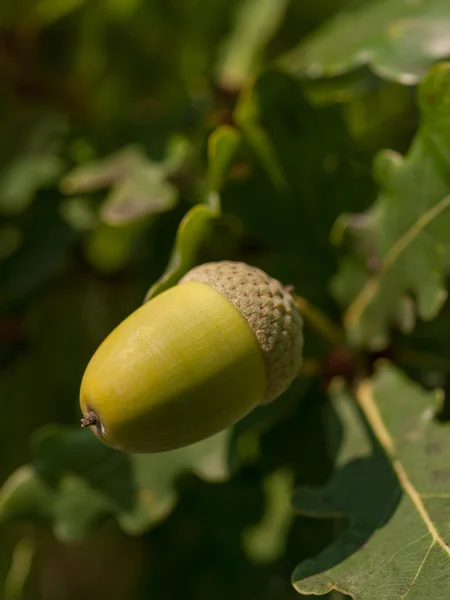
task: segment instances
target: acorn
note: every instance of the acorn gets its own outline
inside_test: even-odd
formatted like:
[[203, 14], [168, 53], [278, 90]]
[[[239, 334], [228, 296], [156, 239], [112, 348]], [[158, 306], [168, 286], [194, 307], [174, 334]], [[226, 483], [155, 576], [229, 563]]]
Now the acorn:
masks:
[[151, 453], [171, 450], [195, 443], [231, 426], [259, 405], [274, 401], [288, 388], [298, 373], [302, 360], [302, 320], [297, 310], [291, 290], [259, 269], [240, 262], [224, 261], [204, 264], [192, 269], [175, 285], [142, 305], [115, 328], [99, 347], [88, 364], [81, 383], [80, 404], [83, 415], [82, 426], [89, 427], [107, 445], [128, 453]]

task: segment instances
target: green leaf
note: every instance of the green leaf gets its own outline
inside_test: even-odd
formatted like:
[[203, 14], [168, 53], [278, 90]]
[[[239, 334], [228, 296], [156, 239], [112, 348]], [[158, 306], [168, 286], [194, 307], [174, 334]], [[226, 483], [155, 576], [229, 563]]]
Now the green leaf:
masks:
[[243, 544], [252, 560], [264, 564], [282, 558], [288, 532], [295, 517], [290, 504], [293, 487], [293, 473], [288, 470], [280, 470], [266, 476], [264, 480], [264, 488], [266, 499], [266, 510], [262, 521], [244, 532]]
[[37, 0], [33, 9], [33, 18], [43, 25], [49, 25], [65, 17], [85, 4], [87, 0]]
[[227, 125], [222, 125], [212, 132], [208, 140], [208, 165], [209, 183], [210, 189], [214, 192], [219, 192], [224, 184], [233, 160], [241, 142], [241, 138], [237, 129]]
[[[41, 115], [41, 119], [31, 124], [27, 133], [24, 138], [19, 140], [20, 152], [0, 170], [0, 213], [9, 216], [19, 215], [27, 209], [41, 188], [52, 186], [56, 183], [64, 168], [64, 162], [60, 156], [62, 144], [62, 137], [65, 132], [66, 126], [65, 119], [57, 115], [52, 114], [48, 115]], [[11, 150], [7, 153], [9, 158]], [[22, 123], [22, 128], [26, 125]]]
[[364, 380], [356, 392], [357, 403], [343, 390], [334, 389], [333, 402], [345, 432], [337, 460], [338, 468], [325, 488], [305, 488], [297, 490], [294, 505], [301, 514], [327, 518], [340, 515], [346, 517], [348, 525], [336, 541], [317, 556], [298, 565], [291, 580], [300, 593], [322, 595], [333, 589], [348, 593], [355, 600], [378, 600], [446, 598], [450, 573], [450, 540], [448, 524], [450, 506], [448, 488], [450, 475], [448, 451], [448, 426], [438, 422], [434, 417], [441, 398], [438, 392], [427, 392], [411, 381], [396, 367], [386, 364], [380, 367], [373, 380]]
[[63, 162], [57, 157], [43, 154], [38, 156], [26, 155], [16, 159], [4, 172], [1, 179], [0, 192], [0, 209], [2, 213], [12, 215], [23, 212], [32, 201], [37, 190], [56, 181], [63, 168]]
[[4, 591], [4, 596], [5, 600], [19, 600], [25, 597], [25, 588], [31, 573], [36, 552], [36, 543], [32, 536], [25, 535], [15, 543], [12, 553], [12, 559], [10, 569], [5, 580]]
[[175, 485], [178, 477], [187, 472], [193, 472], [207, 481], [222, 481], [228, 477], [227, 454], [229, 432], [223, 432], [209, 439], [186, 448], [159, 455], [128, 455], [115, 451], [104, 445], [89, 431], [60, 427], [46, 426], [34, 438], [34, 461], [29, 465], [24, 465], [7, 480], [0, 492], [0, 522], [50, 521], [58, 538], [69, 540], [84, 539], [106, 516], [114, 516], [127, 533], [139, 534], [167, 517], [176, 503], [177, 495]]
[[237, 6], [234, 26], [230, 34], [223, 43], [216, 68], [217, 77], [221, 85], [228, 89], [240, 89], [250, 76], [254, 74], [257, 67], [265, 46], [280, 26], [288, 4], [288, 0], [243, 0]]
[[382, 189], [372, 208], [364, 215], [340, 220], [348, 227], [353, 238], [353, 253], [347, 256], [332, 283], [333, 293], [343, 306], [349, 305], [344, 318], [349, 337], [353, 343], [377, 349], [383, 347], [389, 339], [389, 326], [394, 324], [404, 331], [410, 331], [414, 324], [416, 314], [423, 319], [431, 319], [438, 313], [446, 297], [445, 278], [450, 271], [450, 241], [448, 235], [450, 224], [450, 181], [448, 174], [450, 163], [450, 123], [448, 110], [450, 105], [450, 64], [445, 63], [435, 67], [421, 85], [419, 98], [423, 121], [405, 158], [393, 151], [385, 151], [379, 154], [375, 162], [374, 173]]
[[176, 284], [187, 271], [194, 266], [197, 253], [201, 245], [210, 231], [211, 226], [214, 220], [219, 216], [219, 212], [213, 207], [204, 204], [200, 204], [193, 207], [184, 217], [180, 224], [178, 229], [174, 246], [168, 265], [164, 273], [161, 277], [150, 289], [145, 297], [144, 303], [169, 288]]
[[276, 151], [267, 132], [261, 124], [260, 96], [259, 98], [261, 79], [252, 82], [245, 88], [240, 96], [235, 112], [235, 120], [243, 134], [247, 142], [266, 169], [270, 176], [273, 184], [279, 191], [284, 191], [287, 185], [284, 173], [277, 156]]
[[117, 227], [102, 223], [87, 235], [84, 241], [84, 251], [87, 259], [97, 270], [107, 273], [114, 273], [119, 271], [125, 267], [132, 255], [137, 238], [148, 224], [141, 221], [136, 221], [124, 224], [120, 227]]
[[409, 85], [414, 84], [421, 80], [434, 62], [450, 56], [450, 4], [445, 0], [428, 0], [424, 2], [409, 2], [405, 0], [374, 0], [360, 4], [355, 8], [344, 11], [325, 24], [281, 59], [282, 66], [295, 76], [316, 78], [340, 75], [366, 64], [379, 76]]
[[105, 159], [91, 162], [76, 168], [63, 178], [61, 188], [65, 194], [81, 194], [107, 188], [111, 188], [109, 193], [100, 210], [100, 216], [107, 225], [123, 225], [152, 215], [169, 211], [175, 206], [178, 198], [178, 190], [168, 179], [170, 171], [164, 163], [156, 163], [149, 161], [139, 148], [131, 146]]
[[80, 196], [82, 197], [73, 197], [65, 199], [60, 204], [60, 213], [64, 220], [76, 231], [93, 231], [98, 225], [98, 219], [94, 208], [86, 197]]

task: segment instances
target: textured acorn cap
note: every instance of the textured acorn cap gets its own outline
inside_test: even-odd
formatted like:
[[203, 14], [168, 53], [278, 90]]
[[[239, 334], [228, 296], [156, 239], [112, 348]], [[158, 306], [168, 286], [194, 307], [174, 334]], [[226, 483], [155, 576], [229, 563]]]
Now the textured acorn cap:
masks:
[[302, 320], [297, 310], [293, 296], [280, 282], [259, 269], [241, 262], [221, 261], [201, 265], [190, 270], [179, 282], [196, 281], [206, 283], [223, 295], [237, 308], [246, 320], [256, 337], [262, 352], [268, 379], [266, 394], [262, 403], [267, 403], [277, 398], [286, 390], [298, 373], [302, 360], [303, 341], [302, 328]]

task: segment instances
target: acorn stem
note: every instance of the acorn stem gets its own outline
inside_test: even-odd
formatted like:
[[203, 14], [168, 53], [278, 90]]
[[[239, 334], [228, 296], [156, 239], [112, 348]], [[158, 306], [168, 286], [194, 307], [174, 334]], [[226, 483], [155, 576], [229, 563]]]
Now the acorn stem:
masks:
[[294, 295], [295, 304], [299, 312], [305, 320], [318, 333], [333, 346], [346, 346], [346, 340], [344, 331], [319, 309], [302, 297]]
[[88, 413], [87, 417], [81, 419], [80, 423], [82, 428], [90, 427], [91, 426], [95, 426], [99, 424], [99, 421], [97, 415], [92, 411]]

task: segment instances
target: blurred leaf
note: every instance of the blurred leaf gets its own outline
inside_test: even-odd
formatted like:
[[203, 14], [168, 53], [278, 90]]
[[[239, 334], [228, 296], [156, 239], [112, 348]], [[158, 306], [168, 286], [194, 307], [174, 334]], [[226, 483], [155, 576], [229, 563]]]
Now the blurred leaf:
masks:
[[226, 124], [215, 129], [208, 139], [208, 164], [209, 184], [211, 191], [219, 192], [225, 182], [227, 176], [233, 160], [241, 141], [239, 132], [234, 128]]
[[24, 589], [30, 574], [36, 552], [36, 541], [30, 536], [23, 536], [16, 544], [13, 550], [11, 566], [6, 579], [4, 593], [5, 600], [20, 600], [25, 597]]
[[197, 253], [206, 236], [208, 235], [212, 222], [220, 215], [215, 209], [207, 205], [200, 204], [193, 207], [184, 217], [179, 226], [171, 257], [165, 272], [161, 277], [150, 289], [145, 297], [144, 303], [169, 288], [176, 284], [187, 271], [194, 266]]
[[185, 165], [189, 160], [190, 156], [192, 153], [192, 142], [185, 135], [177, 134], [172, 134], [168, 140], [165, 147], [164, 160], [163, 162], [169, 174], [175, 173]]
[[228, 477], [227, 458], [227, 442], [230, 432], [224, 432], [188, 448], [157, 455], [128, 455], [117, 452], [99, 442], [90, 431], [50, 426], [41, 430], [34, 438], [35, 461], [31, 464], [23, 466], [11, 476], [0, 491], [0, 521], [4, 523], [37, 520], [51, 520], [57, 537], [67, 540], [83, 539], [107, 516], [114, 515], [127, 533], [139, 534], [166, 517], [174, 507], [177, 495], [175, 486], [177, 478], [183, 473], [192, 471], [208, 481], [220, 481]]
[[31, 131], [27, 131], [23, 139], [19, 140], [20, 149], [18, 153], [0, 172], [0, 213], [10, 216], [14, 216], [23, 212], [32, 202], [38, 190], [56, 183], [64, 168], [64, 162], [60, 155], [62, 147], [62, 136], [66, 128], [65, 119], [56, 115], [41, 115], [41, 119], [31, 126]]
[[269, 563], [282, 557], [285, 546], [286, 537], [295, 515], [290, 504], [293, 488], [293, 473], [288, 471], [280, 471], [269, 474], [265, 479], [264, 484], [266, 499], [266, 510], [262, 521], [244, 532], [243, 544], [251, 558], [257, 562], [264, 563]]
[[[180, 578], [184, 581], [183, 596], [188, 600], [209, 600], [212, 589], [216, 600], [257, 598], [261, 600], [295, 600], [299, 597], [289, 582], [294, 561], [300, 557], [314, 557], [330, 540], [330, 523], [296, 517], [291, 502], [292, 486], [299, 482], [323, 483], [329, 470], [330, 460], [326, 455], [321, 426], [321, 413], [329, 407], [322, 402], [323, 394], [318, 385], [307, 385], [308, 390], [303, 390], [301, 379], [288, 391], [290, 410], [286, 410], [286, 396], [273, 403], [257, 409], [248, 415], [246, 431], [242, 431], [242, 421], [233, 428], [233, 436], [239, 428], [241, 434], [236, 443], [242, 453], [246, 455], [246, 466], [242, 467], [243, 456], [234, 476], [224, 483], [209, 485], [195, 478], [183, 479], [180, 499], [171, 517], [148, 535], [151, 541], [145, 567], [146, 576], [149, 580], [146, 589], [158, 599], [177, 598]], [[271, 406], [274, 411], [282, 410], [284, 414], [273, 420], [278, 426], [270, 426], [270, 417], [267, 413]], [[259, 458], [251, 460], [248, 454], [248, 446], [259, 447]], [[179, 569], [177, 580], [170, 577], [175, 563]], [[260, 427], [255, 421], [265, 421], [267, 426]], [[258, 437], [256, 429], [263, 434]], [[224, 578], [224, 564], [227, 574]], [[298, 459], [307, 456], [308, 460]]]
[[103, 4], [105, 5], [105, 11], [113, 18], [119, 21], [124, 20], [128, 18], [133, 15], [136, 10], [141, 6], [144, 0], [103, 0]]
[[98, 224], [98, 219], [93, 207], [92, 206], [85, 197], [73, 197], [62, 201], [60, 205], [60, 212], [65, 221], [74, 229], [78, 231], [92, 231]]
[[[34, 19], [44, 26], [48, 26], [69, 15], [80, 8], [87, 3], [87, 0], [35, 0], [35, 4], [32, 12]], [[129, 18], [142, 2], [142, 0], [99, 0], [103, 14], [110, 16], [118, 20]]]
[[384, 365], [377, 373], [373, 381], [362, 381], [357, 392], [358, 408], [346, 392], [334, 390], [333, 402], [344, 426], [345, 435], [338, 459], [338, 469], [325, 488], [300, 488], [295, 496], [294, 505], [300, 513], [323, 518], [340, 515], [348, 518], [348, 526], [335, 542], [316, 557], [299, 564], [293, 575], [294, 586], [300, 593], [322, 595], [335, 588], [349, 594], [356, 600], [393, 600], [407, 597], [420, 599], [429, 597], [444, 598], [447, 593], [450, 570], [450, 553], [448, 523], [449, 513], [448, 481], [450, 476], [447, 452], [448, 428], [434, 419], [439, 394], [424, 391], [392, 365]]
[[38, 189], [56, 181], [63, 168], [61, 160], [57, 157], [41, 155], [42, 156], [23, 156], [15, 160], [3, 174], [0, 187], [0, 210], [5, 214], [11, 215], [22, 212], [31, 202], [35, 194]]
[[350, 339], [357, 344], [381, 349], [388, 341], [388, 326], [394, 321], [402, 330], [410, 330], [414, 322], [414, 312], [407, 308], [412, 303], [408, 295], [412, 293], [417, 304], [417, 314], [424, 319], [431, 319], [437, 314], [445, 298], [445, 277], [450, 271], [450, 247], [448, 235], [450, 224], [449, 198], [450, 182], [447, 172], [450, 165], [450, 122], [448, 116], [450, 101], [450, 64], [441, 64], [434, 68], [421, 86], [419, 100], [422, 113], [422, 122], [409, 151], [405, 158], [392, 151], [381, 152], [375, 163], [375, 175], [382, 189], [372, 209], [357, 222], [359, 239], [365, 239], [364, 247], [355, 248], [355, 254], [345, 259], [339, 273], [332, 282], [334, 294], [344, 306], [350, 304], [345, 315], [345, 322]]
[[138, 237], [149, 223], [137, 222], [126, 223], [121, 228], [102, 223], [96, 228], [88, 234], [84, 241], [84, 249], [87, 260], [98, 270], [107, 273], [114, 273], [119, 271], [125, 267], [131, 257]]
[[[24, 309], [24, 298], [19, 301], [20, 312], [14, 305], [15, 312], [3, 311], [0, 334], [2, 348], [0, 375], [0, 408], [9, 418], [0, 420], [0, 482], [4, 481], [19, 465], [29, 460], [29, 435], [39, 427], [50, 422], [73, 423], [79, 416], [78, 398], [80, 382], [86, 365], [96, 348], [117, 324], [136, 307], [142, 294], [122, 278], [112, 281], [97, 277], [92, 270], [76, 264], [72, 259], [57, 278], [53, 275], [51, 282], [31, 295], [32, 302], [27, 302]], [[5, 331], [8, 326], [8, 313], [12, 341], [17, 340], [8, 357], [3, 355]]]
[[241, 88], [250, 76], [254, 74], [266, 44], [278, 29], [284, 16], [289, 0], [242, 0], [237, 6], [234, 27], [223, 44], [216, 69], [219, 82], [224, 88], [232, 90]]
[[129, 147], [101, 161], [95, 161], [76, 168], [62, 179], [61, 188], [65, 194], [78, 194], [90, 192], [108, 187], [112, 188], [101, 208], [100, 215], [104, 222], [110, 225], [121, 225], [135, 221], [151, 215], [171, 210], [177, 202], [178, 192], [175, 186], [168, 181], [169, 171], [164, 163], [155, 163], [148, 160], [138, 147]]
[[33, 8], [33, 15], [42, 25], [49, 25], [62, 18], [81, 7], [88, 0], [35, 0], [35, 4]]
[[244, 137], [269, 174], [275, 187], [280, 191], [284, 191], [287, 185], [283, 171], [280, 165], [274, 148], [266, 131], [260, 122], [260, 100], [258, 92], [261, 86], [261, 79], [252, 82], [245, 88], [240, 96], [235, 112], [235, 120], [242, 132]]
[[414, 84], [423, 78], [433, 62], [450, 56], [450, 4], [445, 0], [428, 0], [424, 2], [409, 2], [405, 0], [371, 0], [337, 15], [281, 59], [281, 65], [297, 77], [328, 77], [338, 75], [366, 64], [379, 76], [397, 81], [409, 85]]

